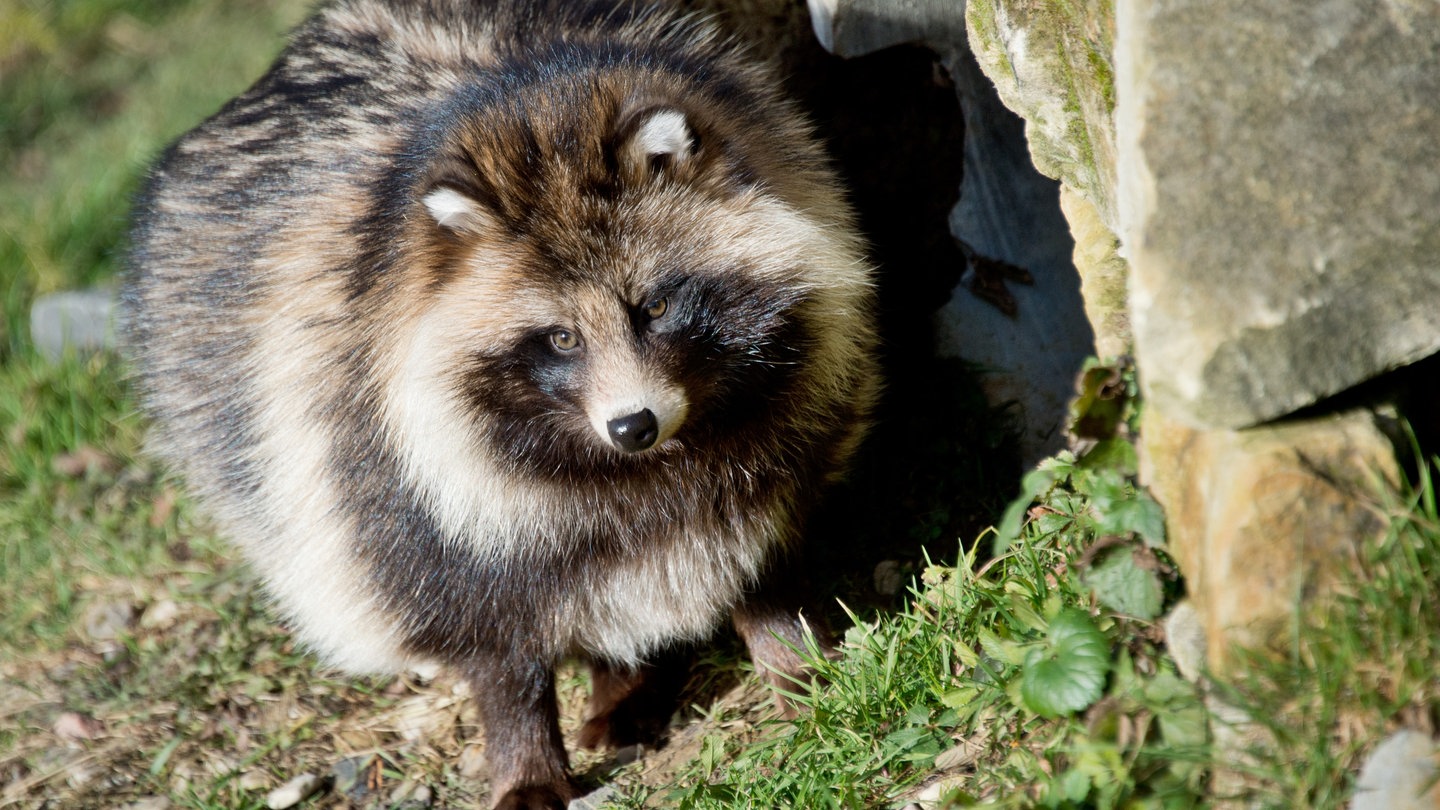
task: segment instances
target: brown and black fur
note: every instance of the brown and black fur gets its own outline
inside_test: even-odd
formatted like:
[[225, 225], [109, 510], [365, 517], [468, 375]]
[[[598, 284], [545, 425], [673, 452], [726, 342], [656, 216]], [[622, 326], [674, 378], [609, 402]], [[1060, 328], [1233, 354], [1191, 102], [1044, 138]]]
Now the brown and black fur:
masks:
[[[328, 660], [353, 671], [386, 671], [429, 660], [457, 667], [473, 679], [486, 728], [496, 807], [561, 807], [574, 793], [556, 720], [553, 667], [566, 655], [591, 660], [597, 685], [582, 744], [622, 744], [653, 729], [636, 707], [654, 660], [675, 642], [702, 637], [728, 613], [771, 678], [798, 675], [802, 626], [789, 569], [808, 510], [860, 441], [877, 388], [869, 276], [845, 205], [821, 150], [769, 75], [697, 21], [622, 3], [349, 0], [326, 5], [300, 29], [268, 75], [163, 154], [137, 204], [131, 272], [124, 291], [126, 332], [159, 452], [174, 464], [259, 571], [302, 638]], [[658, 437], [626, 446], [612, 408], [650, 408]]]

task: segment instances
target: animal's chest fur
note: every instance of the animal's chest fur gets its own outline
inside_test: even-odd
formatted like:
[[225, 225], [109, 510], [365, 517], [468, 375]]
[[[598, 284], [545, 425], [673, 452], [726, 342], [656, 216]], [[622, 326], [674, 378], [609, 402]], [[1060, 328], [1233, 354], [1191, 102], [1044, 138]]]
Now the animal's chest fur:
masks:
[[754, 582], [773, 549], [771, 539], [758, 532], [753, 536], [738, 536], [730, 530], [712, 528], [708, 531], [683, 528], [672, 540], [639, 553], [625, 556], [591, 572], [591, 580], [563, 599], [570, 648], [621, 664], [636, 665], [649, 653], [670, 640], [702, 638], [711, 631]]

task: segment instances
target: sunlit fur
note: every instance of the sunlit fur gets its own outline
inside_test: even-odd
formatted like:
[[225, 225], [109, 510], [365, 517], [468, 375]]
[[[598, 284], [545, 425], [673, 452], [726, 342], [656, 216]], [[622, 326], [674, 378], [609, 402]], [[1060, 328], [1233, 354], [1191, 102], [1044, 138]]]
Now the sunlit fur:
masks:
[[[789, 630], [796, 616], [760, 608], [753, 595], [783, 580], [809, 508], [856, 448], [876, 394], [871, 280], [840, 191], [805, 123], [779, 95], [773, 79], [699, 21], [635, 7], [540, 0], [497, 2], [351, 0], [321, 7], [261, 81], [166, 151], [137, 203], [124, 325], [158, 453], [171, 462], [259, 572], [298, 635], [329, 662], [353, 671], [389, 671], [431, 660], [455, 666], [515, 699], [484, 704], [498, 805], [554, 807], [571, 792], [544, 685], [561, 657], [578, 654], [628, 672], [668, 643], [707, 636], [731, 610], [746, 612], [745, 631]], [[619, 450], [606, 424], [645, 409], [653, 412], [659, 437], [637, 453]]]

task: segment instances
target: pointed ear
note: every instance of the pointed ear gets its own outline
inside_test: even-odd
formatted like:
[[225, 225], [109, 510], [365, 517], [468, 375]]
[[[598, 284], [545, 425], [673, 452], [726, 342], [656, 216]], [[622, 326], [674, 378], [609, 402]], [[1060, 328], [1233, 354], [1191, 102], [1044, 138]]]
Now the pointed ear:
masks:
[[456, 232], [481, 233], [494, 227], [494, 220], [490, 212], [477, 200], [449, 185], [436, 185], [423, 198], [423, 202], [431, 216], [439, 226]]
[[698, 145], [696, 133], [686, 113], [674, 106], [660, 105], [646, 107], [629, 116], [620, 128], [622, 137], [619, 155], [626, 168], [642, 175], [685, 165], [692, 157]]

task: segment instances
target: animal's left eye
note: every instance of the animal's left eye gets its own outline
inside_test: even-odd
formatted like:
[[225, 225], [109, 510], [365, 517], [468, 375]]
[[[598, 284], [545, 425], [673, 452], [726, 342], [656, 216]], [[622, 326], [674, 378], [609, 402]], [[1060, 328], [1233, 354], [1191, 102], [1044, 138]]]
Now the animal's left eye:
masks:
[[668, 298], [660, 297], [649, 301], [643, 306], [643, 310], [646, 316], [652, 320], [657, 320], [663, 317], [668, 311]]
[[574, 332], [563, 329], [557, 329], [548, 335], [551, 346], [558, 352], [564, 354], [569, 354], [579, 349], [581, 342], [579, 335]]

